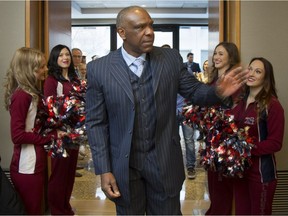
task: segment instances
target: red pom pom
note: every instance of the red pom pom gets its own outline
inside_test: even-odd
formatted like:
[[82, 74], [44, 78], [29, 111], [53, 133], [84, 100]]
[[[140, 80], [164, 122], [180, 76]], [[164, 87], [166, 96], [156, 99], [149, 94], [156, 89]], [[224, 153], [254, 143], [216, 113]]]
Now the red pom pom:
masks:
[[225, 110], [220, 107], [202, 108], [198, 106], [190, 105], [183, 108], [183, 114], [185, 117], [185, 124], [192, 126], [196, 125], [202, 129], [204, 136], [204, 141], [207, 146], [199, 151], [200, 155], [200, 164], [204, 166], [207, 169], [220, 172], [227, 177], [243, 177], [243, 172], [251, 166], [251, 150], [254, 145], [254, 140], [250, 136], [249, 138], [248, 129], [238, 128], [234, 121], [234, 119], [229, 110]]
[[41, 100], [41, 103], [39, 103], [37, 114], [33, 131], [36, 131], [44, 135], [46, 135], [53, 130], [57, 129], [62, 130], [67, 132], [67, 136], [62, 137], [52, 141], [50, 144], [45, 147], [48, 151], [48, 155], [52, 157], [68, 157], [66, 149], [73, 148], [78, 148], [79, 144], [88, 140], [87, 139], [85, 124], [85, 95], [87, 87], [86, 81], [73, 82], [73, 89], [69, 95], [56, 97], [50, 96], [46, 100]]

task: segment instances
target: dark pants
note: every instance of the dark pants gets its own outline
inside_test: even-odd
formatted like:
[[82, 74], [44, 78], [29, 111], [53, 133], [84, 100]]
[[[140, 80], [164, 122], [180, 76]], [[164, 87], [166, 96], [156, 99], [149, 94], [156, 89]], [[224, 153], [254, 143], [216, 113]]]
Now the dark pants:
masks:
[[226, 178], [222, 176], [219, 172], [208, 171], [208, 187], [210, 199], [210, 206], [206, 213], [204, 214], [209, 215], [230, 215], [232, 214], [233, 192], [233, 179], [231, 178]]
[[144, 214], [151, 215], [181, 215], [180, 196], [180, 190], [177, 196], [171, 197], [167, 196], [165, 192], [162, 184], [160, 175], [156, 161], [156, 150], [149, 152], [145, 160], [144, 167], [141, 171], [131, 168], [130, 169], [130, 197], [131, 201], [129, 207], [125, 207], [116, 205], [117, 215], [135, 215], [139, 214], [144, 215]]
[[62, 214], [67, 215], [75, 215], [70, 204], [70, 198], [72, 193], [75, 177], [78, 155], [79, 150], [71, 149], [66, 152], [68, 152], [69, 156], [65, 158], [61, 157], [62, 158], [51, 158], [51, 175], [48, 182], [48, 204], [50, 208], [52, 215]]

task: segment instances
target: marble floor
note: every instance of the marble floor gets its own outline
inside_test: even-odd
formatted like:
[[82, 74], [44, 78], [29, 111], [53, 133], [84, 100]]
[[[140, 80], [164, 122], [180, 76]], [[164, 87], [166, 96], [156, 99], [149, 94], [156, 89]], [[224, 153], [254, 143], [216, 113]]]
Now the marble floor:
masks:
[[[91, 156], [88, 148], [88, 153], [86, 157], [82, 160], [78, 160], [78, 164], [83, 165], [85, 168], [81, 170], [77, 170], [84, 176], [80, 177], [76, 177], [73, 191], [71, 199], [71, 204], [76, 210], [76, 215], [115, 215], [115, 210], [114, 203], [107, 199], [104, 194], [101, 190], [100, 183], [100, 177], [94, 174], [94, 171], [92, 163]], [[187, 177], [183, 184], [183, 186], [180, 195], [182, 210], [183, 215], [204, 215], [210, 204], [208, 191], [207, 190], [207, 179], [205, 170], [201, 166], [197, 165], [195, 170], [196, 170], [196, 179], [188, 179]], [[197, 142], [196, 149], [200, 148], [199, 147], [199, 143]], [[185, 155], [185, 148], [183, 148], [183, 155]]]

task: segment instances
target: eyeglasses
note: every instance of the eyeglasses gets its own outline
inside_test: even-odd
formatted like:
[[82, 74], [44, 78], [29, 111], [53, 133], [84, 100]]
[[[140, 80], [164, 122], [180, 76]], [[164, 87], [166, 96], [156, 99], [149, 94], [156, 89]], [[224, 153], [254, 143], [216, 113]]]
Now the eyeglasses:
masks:
[[82, 56], [78, 55], [73, 55], [73, 58], [82, 58]]

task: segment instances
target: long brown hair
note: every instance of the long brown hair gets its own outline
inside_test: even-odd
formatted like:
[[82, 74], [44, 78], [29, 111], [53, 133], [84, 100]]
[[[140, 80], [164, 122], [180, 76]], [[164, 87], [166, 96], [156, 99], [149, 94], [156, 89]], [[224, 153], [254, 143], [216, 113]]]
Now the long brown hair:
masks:
[[[257, 60], [262, 62], [264, 66], [265, 73], [264, 77], [264, 81], [262, 90], [256, 95], [255, 100], [256, 101], [258, 105], [259, 113], [263, 112], [267, 107], [273, 97], [278, 98], [277, 91], [275, 85], [274, 71], [273, 68], [272, 64], [266, 59], [262, 57], [255, 57], [251, 59], [249, 65], [251, 65], [251, 63]], [[245, 85], [245, 95], [247, 96], [249, 93], [249, 86]]]
[[8, 69], [6, 75], [6, 80], [4, 84], [5, 91], [4, 96], [4, 101], [6, 110], [9, 110], [10, 101], [13, 94], [16, 89], [19, 88], [33, 96], [33, 100], [38, 100], [38, 96], [41, 92], [39, 85], [36, 78], [34, 74], [41, 68], [43, 57], [44, 59], [44, 54], [38, 50], [31, 48], [23, 47], [16, 50], [16, 51], [11, 61]]
[[[230, 42], [224, 42], [220, 42], [214, 49], [213, 54], [213, 57], [216, 50], [218, 48], [216, 47], [223, 46], [224, 48], [227, 52], [229, 56], [229, 67], [226, 72], [230, 70], [235, 66], [240, 63], [240, 55], [237, 47], [234, 43]], [[215, 68], [215, 64], [212, 56], [212, 68], [210, 73], [209, 71], [209, 76], [208, 83], [210, 83], [217, 79], [218, 75], [218, 70], [219, 69]]]

